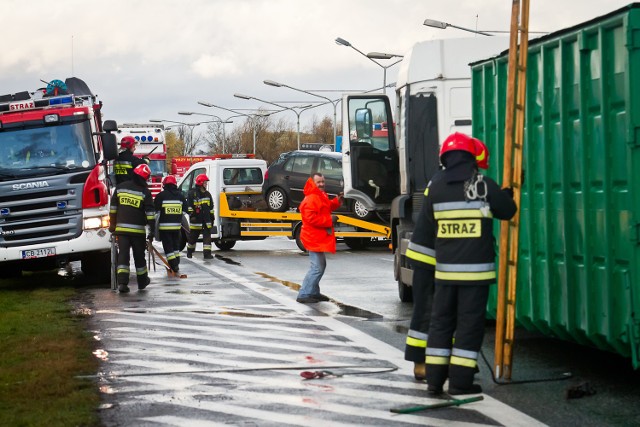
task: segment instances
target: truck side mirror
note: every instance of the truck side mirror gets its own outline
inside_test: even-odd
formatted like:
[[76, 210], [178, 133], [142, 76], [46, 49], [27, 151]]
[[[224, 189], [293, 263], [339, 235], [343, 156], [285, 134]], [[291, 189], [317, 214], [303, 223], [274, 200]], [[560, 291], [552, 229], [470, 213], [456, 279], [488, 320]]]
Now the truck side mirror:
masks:
[[101, 136], [102, 143], [104, 154], [104, 158], [107, 160], [113, 160], [118, 156], [117, 148], [117, 144], [116, 135], [109, 133], [102, 133]]
[[113, 120], [105, 120], [103, 124], [103, 131], [108, 132], [113, 132], [117, 131], [118, 127], [117, 126], [117, 122]]

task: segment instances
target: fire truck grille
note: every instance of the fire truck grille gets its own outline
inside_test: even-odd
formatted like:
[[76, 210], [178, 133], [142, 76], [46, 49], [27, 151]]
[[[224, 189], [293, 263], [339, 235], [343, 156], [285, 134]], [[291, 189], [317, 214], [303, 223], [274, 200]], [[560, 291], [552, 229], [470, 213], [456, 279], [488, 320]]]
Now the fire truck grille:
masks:
[[48, 191], [33, 191], [26, 194], [10, 194], [0, 198], [0, 245], [6, 247], [13, 247], [38, 243], [52, 242], [71, 239], [79, 236], [82, 231], [81, 197], [72, 192], [65, 190], [52, 190]]

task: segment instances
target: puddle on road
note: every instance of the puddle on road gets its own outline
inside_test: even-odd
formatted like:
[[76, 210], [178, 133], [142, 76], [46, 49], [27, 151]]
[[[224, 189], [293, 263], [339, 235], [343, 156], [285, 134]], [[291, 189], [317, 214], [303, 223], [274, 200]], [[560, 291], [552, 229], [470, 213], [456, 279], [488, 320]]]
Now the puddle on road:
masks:
[[[332, 299], [331, 302], [339, 307], [340, 311], [331, 314], [332, 316], [339, 315], [363, 318], [369, 320], [379, 320], [383, 318], [382, 315], [336, 301]], [[279, 279], [262, 272], [255, 272], [260, 276], [273, 282], [281, 284], [293, 290], [298, 291], [300, 288], [300, 284]]]
[[296, 282], [284, 281], [277, 278], [261, 272], [256, 272], [256, 274], [257, 274], [264, 278], [276, 283], [279, 283], [293, 290], [298, 291], [300, 288], [300, 284], [294, 283]]
[[409, 328], [406, 326], [401, 325], [397, 325], [394, 327], [394, 331], [400, 333], [404, 335], [408, 334]]
[[241, 263], [233, 260], [231, 259], [218, 254], [214, 254], [215, 258], [221, 260], [226, 263], [228, 264], [235, 265], [241, 265]]
[[207, 290], [169, 290], [171, 291], [166, 291], [166, 293], [171, 294], [180, 294], [184, 295], [191, 294], [197, 294], [204, 295], [213, 294], [213, 291]]

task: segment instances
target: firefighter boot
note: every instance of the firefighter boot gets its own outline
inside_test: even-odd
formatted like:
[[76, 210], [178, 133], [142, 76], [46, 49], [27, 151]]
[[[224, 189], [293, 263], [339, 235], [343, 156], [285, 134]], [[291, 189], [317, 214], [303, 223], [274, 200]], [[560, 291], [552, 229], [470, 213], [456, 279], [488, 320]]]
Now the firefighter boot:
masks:
[[194, 250], [189, 248], [187, 250], [187, 258], [192, 258]]
[[212, 259], [214, 258], [211, 252], [211, 250], [205, 250], [203, 251], [204, 257], [204, 259]]

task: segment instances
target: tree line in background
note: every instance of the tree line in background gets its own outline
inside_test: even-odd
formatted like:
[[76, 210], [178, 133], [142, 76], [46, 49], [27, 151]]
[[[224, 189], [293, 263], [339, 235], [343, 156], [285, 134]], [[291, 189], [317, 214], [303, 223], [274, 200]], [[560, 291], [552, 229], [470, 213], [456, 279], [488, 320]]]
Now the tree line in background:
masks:
[[[227, 154], [244, 154], [253, 153], [253, 138], [255, 125], [256, 158], [263, 159], [269, 164], [276, 160], [282, 153], [297, 149], [297, 125], [282, 117], [277, 118], [270, 116], [248, 116], [240, 126], [236, 126], [230, 131], [224, 128], [222, 123], [218, 122], [208, 123], [205, 131], [198, 133], [189, 126], [184, 125], [173, 127], [166, 133], [167, 155], [167, 164], [170, 171], [171, 159], [177, 156]], [[300, 130], [300, 144], [314, 143], [321, 144], [333, 144], [333, 120], [328, 116], [320, 118], [313, 116], [312, 120], [305, 128]], [[340, 123], [338, 123], [338, 134], [340, 134]]]

